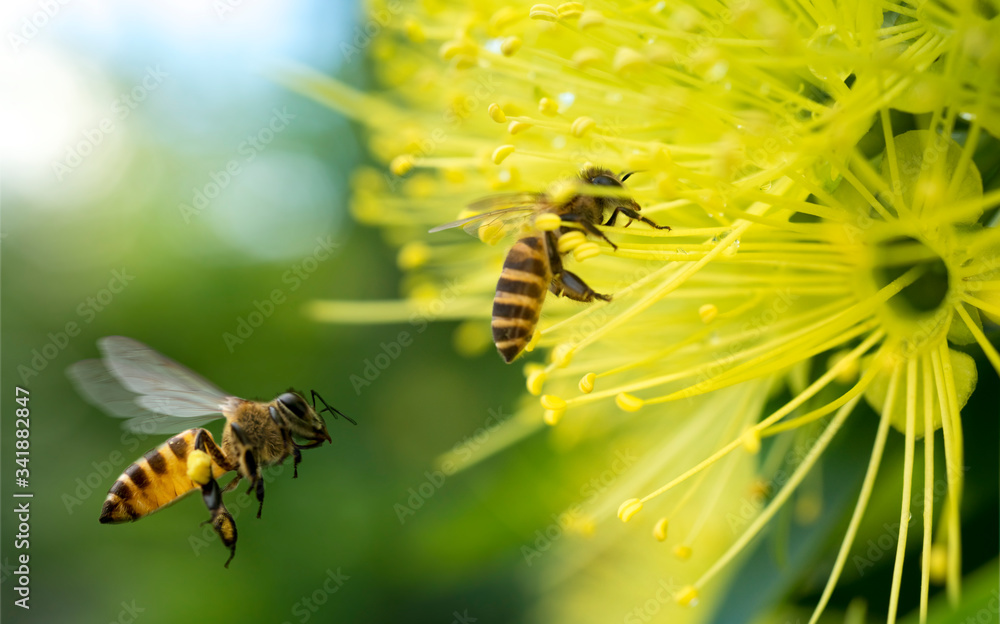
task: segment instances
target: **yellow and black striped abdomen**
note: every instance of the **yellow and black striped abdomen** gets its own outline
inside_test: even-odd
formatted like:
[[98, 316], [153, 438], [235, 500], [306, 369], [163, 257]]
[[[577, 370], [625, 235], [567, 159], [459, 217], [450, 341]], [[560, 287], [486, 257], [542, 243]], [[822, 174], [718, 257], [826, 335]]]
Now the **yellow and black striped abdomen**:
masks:
[[510, 362], [521, 353], [531, 338], [539, 318], [541, 307], [552, 276], [545, 245], [541, 236], [533, 236], [518, 240], [507, 255], [497, 286], [492, 313], [492, 328], [495, 345], [506, 362]]
[[[188, 478], [187, 457], [194, 448], [194, 442], [197, 429], [191, 429], [174, 436], [156, 448], [148, 452], [144, 456], [128, 467], [111, 488], [102, 509], [100, 523], [116, 523], [136, 520], [171, 503], [200, 486]], [[226, 472], [213, 461], [212, 466], [213, 475], [217, 478]]]

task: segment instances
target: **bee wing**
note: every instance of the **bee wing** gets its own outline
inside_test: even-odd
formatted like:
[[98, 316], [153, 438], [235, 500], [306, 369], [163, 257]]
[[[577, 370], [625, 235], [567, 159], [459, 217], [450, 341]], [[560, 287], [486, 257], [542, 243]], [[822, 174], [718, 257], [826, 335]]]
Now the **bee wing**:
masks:
[[108, 369], [103, 361], [94, 359], [76, 362], [67, 369], [67, 374], [82, 397], [89, 403], [113, 416], [128, 419], [122, 426], [131, 431], [148, 434], [167, 433], [174, 433], [218, 419], [218, 414], [206, 414], [196, 418], [183, 418], [154, 411], [143, 406], [139, 401], [147, 397], [134, 393], [123, 387], [121, 383]]
[[471, 235], [484, 240], [493, 238], [493, 242], [518, 229], [532, 215], [538, 211], [542, 195], [521, 193], [522, 194], [494, 196], [477, 201], [469, 205], [469, 210], [482, 212], [430, 229], [430, 233], [461, 227]]

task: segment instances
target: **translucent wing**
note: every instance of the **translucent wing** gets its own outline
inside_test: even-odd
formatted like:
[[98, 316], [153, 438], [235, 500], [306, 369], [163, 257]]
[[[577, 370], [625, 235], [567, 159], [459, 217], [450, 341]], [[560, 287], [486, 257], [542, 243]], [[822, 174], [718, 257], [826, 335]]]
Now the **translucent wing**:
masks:
[[85, 360], [73, 364], [67, 370], [67, 374], [82, 397], [89, 403], [116, 417], [129, 419], [122, 425], [127, 429], [142, 434], [174, 433], [209, 422], [219, 417], [217, 413], [207, 414], [194, 418], [185, 418], [159, 413], [143, 407], [139, 401], [147, 397], [132, 392], [126, 389], [101, 360]]
[[490, 244], [494, 244], [508, 235], [521, 229], [531, 216], [539, 211], [542, 196], [538, 194], [517, 194], [490, 197], [473, 203], [469, 206], [469, 210], [480, 213], [433, 228], [428, 232], [433, 233], [462, 226], [466, 232]]

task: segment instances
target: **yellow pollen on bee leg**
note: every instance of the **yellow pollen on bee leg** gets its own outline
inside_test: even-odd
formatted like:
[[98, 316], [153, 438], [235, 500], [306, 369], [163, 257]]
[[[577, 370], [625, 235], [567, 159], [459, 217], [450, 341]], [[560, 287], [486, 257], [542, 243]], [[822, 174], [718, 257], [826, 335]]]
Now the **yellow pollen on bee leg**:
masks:
[[694, 587], [689, 585], [681, 589], [675, 596], [675, 601], [682, 606], [695, 606], [698, 601], [698, 591]]
[[542, 388], [547, 378], [547, 373], [543, 370], [535, 370], [528, 374], [526, 382], [527, 388], [530, 394], [537, 396], [541, 394]]
[[488, 113], [492, 120], [497, 123], [504, 123], [508, 120], [502, 109], [498, 104], [494, 102], [489, 105], [488, 109]]
[[559, 229], [562, 224], [562, 220], [559, 215], [550, 212], [546, 212], [537, 216], [534, 223], [536, 228], [542, 231], [553, 231]]
[[581, 262], [598, 256], [602, 253], [600, 247], [595, 243], [590, 240], [579, 245], [573, 250], [573, 254], [576, 261]]
[[627, 522], [637, 513], [642, 509], [643, 505], [640, 499], [636, 498], [625, 500], [618, 509], [618, 516], [623, 522]]
[[673, 551], [674, 556], [683, 561], [690, 559], [692, 552], [691, 547], [683, 544], [678, 544]]
[[669, 518], [663, 517], [658, 520], [653, 529], [653, 535], [655, 539], [661, 542], [666, 541], [668, 533]]
[[500, 48], [503, 55], [509, 57], [515, 54], [520, 48], [522, 44], [522, 40], [516, 36], [511, 36], [506, 38], [505, 38], [501, 44]]
[[515, 151], [515, 145], [505, 144], [507, 145], [502, 145], [495, 149], [491, 156], [492, 163], [499, 165], [511, 154]]
[[209, 455], [204, 451], [196, 449], [189, 454], [187, 461], [187, 476], [194, 482], [200, 485], [204, 485], [209, 482], [211, 475], [211, 460]]
[[578, 230], [573, 230], [561, 235], [557, 242], [557, 250], [562, 254], [570, 252], [586, 241], [584, 233]]
[[591, 393], [594, 389], [595, 382], [596, 378], [596, 374], [591, 372], [584, 375], [581, 379], [578, 385], [579, 389], [582, 393], [587, 394]]
[[714, 304], [709, 304], [711, 303], [700, 306], [698, 313], [703, 323], [708, 324], [712, 322], [717, 317], [719, 313], [718, 307]]
[[616, 405], [622, 410], [628, 412], [636, 412], [643, 407], [644, 401], [640, 398], [624, 392], [618, 394], [615, 399]]

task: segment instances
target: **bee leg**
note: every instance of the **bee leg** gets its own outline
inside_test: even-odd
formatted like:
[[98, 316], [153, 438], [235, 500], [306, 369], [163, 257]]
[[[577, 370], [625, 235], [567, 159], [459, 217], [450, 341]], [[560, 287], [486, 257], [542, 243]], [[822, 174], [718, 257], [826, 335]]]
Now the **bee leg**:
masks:
[[[293, 470], [293, 478], [297, 478], [297, 467], [301, 460], [301, 454], [297, 446], [295, 446], [288, 428], [283, 426], [276, 408], [270, 405], [269, 410], [272, 419], [282, 432], [286, 449], [292, 448], [294, 461]], [[317, 394], [313, 390], [313, 395]], [[314, 408], [315, 406], [315, 397], [314, 399]]]
[[666, 225], [659, 225], [647, 217], [643, 216], [635, 209], [627, 207], [618, 207], [612, 215], [612, 219], [619, 212], [625, 214], [630, 220], [637, 220], [647, 224], [656, 229], [660, 229], [671, 230], [671, 227]]
[[[222, 542], [230, 551], [230, 555], [225, 564], [226, 569], [234, 556], [237, 537], [237, 531], [235, 521], [223, 503], [223, 493], [209, 468], [207, 480], [201, 487], [204, 502], [211, 513], [211, 518], [203, 524], [210, 523]], [[195, 437], [194, 449], [207, 453], [215, 463], [227, 471], [233, 470], [237, 467], [235, 463], [230, 461], [216, 444], [207, 430], [199, 429]], [[232, 482], [226, 486], [226, 491], [231, 490]], [[239, 474], [233, 481], [239, 481]]]
[[550, 290], [558, 296], [562, 296], [576, 301], [585, 302], [590, 302], [596, 299], [607, 301], [611, 301], [611, 296], [598, 293], [591, 288], [577, 275], [569, 271], [563, 270], [558, 274], [554, 275], [550, 284]]
[[591, 222], [571, 213], [571, 214], [562, 215], [562, 221], [566, 222], [575, 223], [581, 226], [584, 230], [592, 235], [602, 239], [608, 243], [616, 251], [618, 248], [608, 237]]
[[257, 518], [261, 517], [264, 495], [264, 484], [260, 474], [259, 466], [254, 455], [248, 438], [242, 428], [235, 422], [229, 425], [236, 437], [239, 445], [238, 453], [240, 457], [244, 475], [250, 482], [247, 493], [256, 490], [256, 496], [259, 502], [259, 506], [257, 514]]

